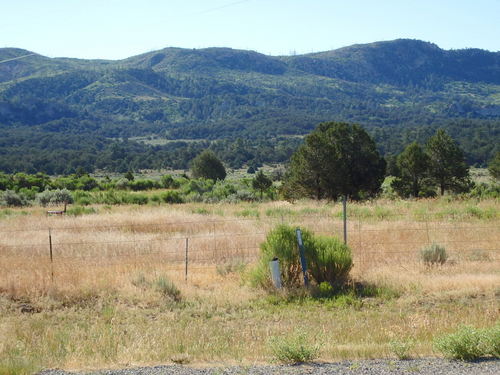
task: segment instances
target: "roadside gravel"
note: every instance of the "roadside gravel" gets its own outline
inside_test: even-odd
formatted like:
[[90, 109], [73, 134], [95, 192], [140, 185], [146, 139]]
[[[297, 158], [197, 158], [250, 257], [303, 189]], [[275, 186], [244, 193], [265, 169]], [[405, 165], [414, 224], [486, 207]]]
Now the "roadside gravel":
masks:
[[73, 373], [60, 370], [46, 370], [39, 373], [41, 375], [68, 375], [72, 374], [87, 375], [195, 375], [269, 375], [274, 374], [297, 375], [301, 374], [314, 375], [341, 374], [364, 375], [414, 374], [425, 375], [500, 375], [500, 360], [486, 360], [474, 362], [464, 362], [441, 359], [415, 359], [402, 361], [394, 360], [373, 360], [345, 361], [334, 363], [315, 363], [299, 365], [266, 366], [218, 367], [196, 368], [195, 367], [174, 365], [169, 366], [140, 367], [115, 370], [104, 370], [92, 372], [83, 372]]

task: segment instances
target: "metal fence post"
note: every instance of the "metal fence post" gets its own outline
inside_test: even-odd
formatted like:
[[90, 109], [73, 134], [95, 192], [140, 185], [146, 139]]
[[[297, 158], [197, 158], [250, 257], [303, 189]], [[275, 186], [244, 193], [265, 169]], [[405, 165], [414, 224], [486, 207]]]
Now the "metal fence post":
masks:
[[185, 279], [186, 283], [188, 279], [188, 256], [189, 242], [189, 238], [186, 238], [185, 241]]
[[49, 250], [51, 269], [51, 282], [54, 282], [54, 277], [53, 260], [53, 248], [52, 243], [51, 228], [49, 228]]
[[307, 264], [305, 256], [305, 251], [303, 243], [302, 234], [300, 228], [296, 228], [296, 234], [298, 243], [300, 259], [303, 273], [304, 281], [305, 286], [308, 287], [309, 286], [309, 282], [307, 272]]

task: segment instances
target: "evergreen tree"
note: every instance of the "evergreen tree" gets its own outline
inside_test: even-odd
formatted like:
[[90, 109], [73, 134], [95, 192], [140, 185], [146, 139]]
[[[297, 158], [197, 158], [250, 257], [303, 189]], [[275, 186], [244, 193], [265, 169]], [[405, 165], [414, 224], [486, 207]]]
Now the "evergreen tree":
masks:
[[426, 146], [426, 152], [428, 156], [429, 164], [429, 175], [439, 188], [442, 196], [446, 190], [459, 191], [463, 191], [469, 188], [471, 183], [469, 172], [469, 168], [465, 161], [464, 153], [453, 139], [442, 129], [438, 129], [434, 136], [429, 139]]
[[429, 166], [429, 158], [422, 148], [415, 142], [413, 142], [405, 148], [403, 152], [397, 157], [397, 168], [399, 172], [399, 176], [392, 182], [392, 186], [401, 196], [408, 196], [419, 197], [424, 185], [424, 183], [428, 176]]
[[287, 173], [284, 190], [285, 196], [292, 197], [308, 196], [318, 199], [336, 199], [341, 196], [346, 195], [356, 200], [363, 196], [375, 194], [379, 189], [385, 173], [385, 161], [379, 154], [373, 141], [363, 128], [355, 124], [327, 122], [319, 124], [312, 133], [305, 137], [304, 144], [299, 147], [292, 157], [289, 169]]
[[264, 174], [262, 170], [259, 170], [255, 177], [252, 181], [252, 185], [255, 190], [259, 190], [260, 192], [261, 200], [263, 197], [263, 192], [270, 188], [272, 185], [272, 180]]
[[209, 150], [205, 150], [200, 154], [193, 159], [191, 163], [191, 173], [194, 178], [203, 178], [215, 180], [224, 180], [226, 176], [226, 172], [225, 168], [220, 160], [216, 156], [213, 152]]
[[488, 169], [492, 177], [498, 180], [500, 180], [500, 151], [498, 152], [497, 152], [494, 158], [490, 161], [488, 165]]

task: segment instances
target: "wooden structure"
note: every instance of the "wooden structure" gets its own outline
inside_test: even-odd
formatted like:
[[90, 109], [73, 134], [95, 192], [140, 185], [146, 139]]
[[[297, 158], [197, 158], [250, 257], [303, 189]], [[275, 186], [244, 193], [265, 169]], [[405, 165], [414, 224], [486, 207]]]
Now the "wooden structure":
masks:
[[65, 202], [64, 205], [64, 210], [51, 210], [47, 211], [47, 215], [61, 215], [61, 216], [65, 214], [66, 212], [67, 206], [67, 202]]

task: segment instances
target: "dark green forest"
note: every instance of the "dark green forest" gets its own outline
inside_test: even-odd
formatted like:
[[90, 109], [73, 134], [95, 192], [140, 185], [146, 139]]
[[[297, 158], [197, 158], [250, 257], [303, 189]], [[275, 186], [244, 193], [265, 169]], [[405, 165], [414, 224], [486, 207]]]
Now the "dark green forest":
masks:
[[[423, 143], [441, 127], [459, 143], [470, 165], [484, 166], [500, 149], [500, 53], [473, 49], [445, 51], [433, 44], [415, 40], [397, 40], [355, 46], [314, 54], [274, 57], [253, 52], [223, 48], [193, 49], [168, 48], [117, 61], [49, 58], [36, 54], [0, 64], [0, 170], [10, 173], [21, 171], [32, 173], [42, 171], [51, 174], [74, 173], [79, 167], [87, 171], [102, 170], [122, 172], [129, 170], [171, 168], [185, 169], [196, 155], [208, 147], [230, 167], [286, 162], [304, 138], [321, 121], [342, 121], [361, 124], [375, 140], [380, 152], [385, 156], [398, 154], [412, 141]], [[0, 48], [0, 61], [28, 55], [30, 51]]]

